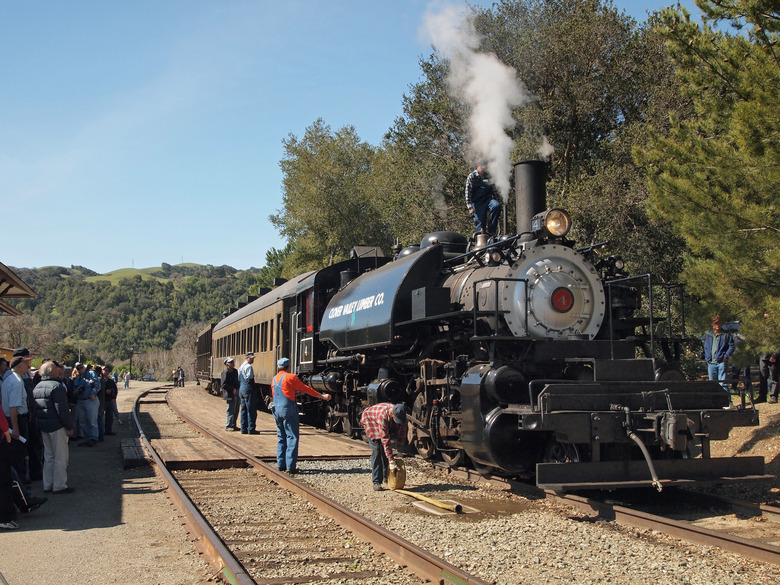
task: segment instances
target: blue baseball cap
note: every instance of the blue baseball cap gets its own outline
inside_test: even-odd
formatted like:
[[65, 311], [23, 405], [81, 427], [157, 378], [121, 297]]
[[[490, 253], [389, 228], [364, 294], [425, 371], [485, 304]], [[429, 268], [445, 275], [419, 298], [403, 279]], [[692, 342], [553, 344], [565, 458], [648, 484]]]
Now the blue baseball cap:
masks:
[[399, 424], [403, 424], [406, 423], [407, 419], [406, 409], [404, 404], [396, 404], [393, 408], [393, 414], [395, 422]]
[[278, 368], [285, 368], [289, 367], [290, 363], [290, 362], [289, 358], [284, 357], [284, 358], [279, 359], [277, 363]]

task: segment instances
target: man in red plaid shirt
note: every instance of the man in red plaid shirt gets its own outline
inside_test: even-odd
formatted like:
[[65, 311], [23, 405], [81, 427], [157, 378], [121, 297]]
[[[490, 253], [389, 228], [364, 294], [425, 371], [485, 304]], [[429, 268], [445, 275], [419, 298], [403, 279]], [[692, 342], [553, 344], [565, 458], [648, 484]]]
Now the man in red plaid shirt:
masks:
[[361, 418], [361, 424], [368, 438], [371, 449], [371, 461], [373, 489], [380, 492], [382, 488], [381, 484], [387, 480], [389, 475], [388, 470], [396, 467], [390, 443], [391, 439], [395, 439], [399, 446], [406, 443], [408, 430], [406, 409], [403, 404], [379, 403], [363, 411]]

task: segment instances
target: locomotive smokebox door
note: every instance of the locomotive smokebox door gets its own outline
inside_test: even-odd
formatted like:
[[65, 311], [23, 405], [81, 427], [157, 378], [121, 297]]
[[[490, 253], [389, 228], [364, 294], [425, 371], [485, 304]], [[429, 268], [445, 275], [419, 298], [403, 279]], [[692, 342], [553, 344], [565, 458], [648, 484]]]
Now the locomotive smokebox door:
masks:
[[432, 287], [425, 287], [416, 289], [412, 291], [412, 320], [419, 320], [448, 312], [450, 304], [450, 292], [449, 288]]

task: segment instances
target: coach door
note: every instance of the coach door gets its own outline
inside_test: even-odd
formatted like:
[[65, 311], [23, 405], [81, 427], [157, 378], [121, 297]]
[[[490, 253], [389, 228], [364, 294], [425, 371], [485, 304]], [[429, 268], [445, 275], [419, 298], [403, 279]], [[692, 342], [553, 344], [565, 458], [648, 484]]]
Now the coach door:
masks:
[[314, 304], [314, 289], [312, 288], [306, 294], [303, 315], [300, 316], [302, 322], [300, 343], [298, 356], [302, 371], [310, 371], [313, 363], [313, 343], [316, 314], [316, 308]]
[[297, 371], [298, 359], [298, 351], [300, 335], [300, 328], [299, 323], [300, 313], [296, 307], [291, 307], [289, 314], [289, 358], [292, 364], [291, 371]]

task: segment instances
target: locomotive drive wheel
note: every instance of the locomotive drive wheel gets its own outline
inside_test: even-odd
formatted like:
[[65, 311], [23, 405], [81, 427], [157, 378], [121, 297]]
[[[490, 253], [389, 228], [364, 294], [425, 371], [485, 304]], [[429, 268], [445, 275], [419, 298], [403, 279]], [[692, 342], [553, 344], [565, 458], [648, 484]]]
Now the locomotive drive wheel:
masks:
[[327, 431], [332, 433], [339, 432], [341, 429], [342, 417], [338, 416], [338, 412], [337, 407], [332, 406], [328, 405], [325, 420], [325, 427]]
[[354, 438], [353, 431], [353, 426], [349, 416], [343, 418], [342, 427], [344, 434], [351, 438]]
[[552, 439], [546, 447], [544, 452], [543, 461], [546, 463], [580, 463], [580, 456], [576, 445], [569, 443], [562, 443]]
[[422, 458], [426, 460], [431, 459], [434, 453], [434, 450], [432, 442], [429, 437], [419, 437], [415, 435], [413, 444], [417, 451], [418, 455]]
[[463, 465], [465, 461], [466, 456], [464, 451], [460, 449], [449, 449], [447, 450], [440, 450], [440, 453], [444, 462], [451, 467], [457, 467]]
[[471, 464], [477, 473], [482, 476], [486, 476], [495, 473], [496, 469], [492, 466], [479, 463], [475, 461], [471, 460]]
[[[412, 440], [410, 441], [416, 449], [419, 456], [426, 460], [431, 459], [434, 453], [434, 446], [430, 437], [423, 436], [419, 436], [416, 428], [410, 425], [410, 432], [412, 435]], [[423, 394], [419, 394], [415, 400], [412, 410], [412, 416], [423, 424], [425, 423], [426, 415], [424, 404], [425, 404], [425, 398]]]
[[[352, 406], [348, 408], [348, 416], [342, 418], [342, 425], [344, 433], [350, 438], [361, 439], [363, 434], [362, 429], [359, 424], [363, 409]], [[353, 421], [357, 421], [354, 424]]]

